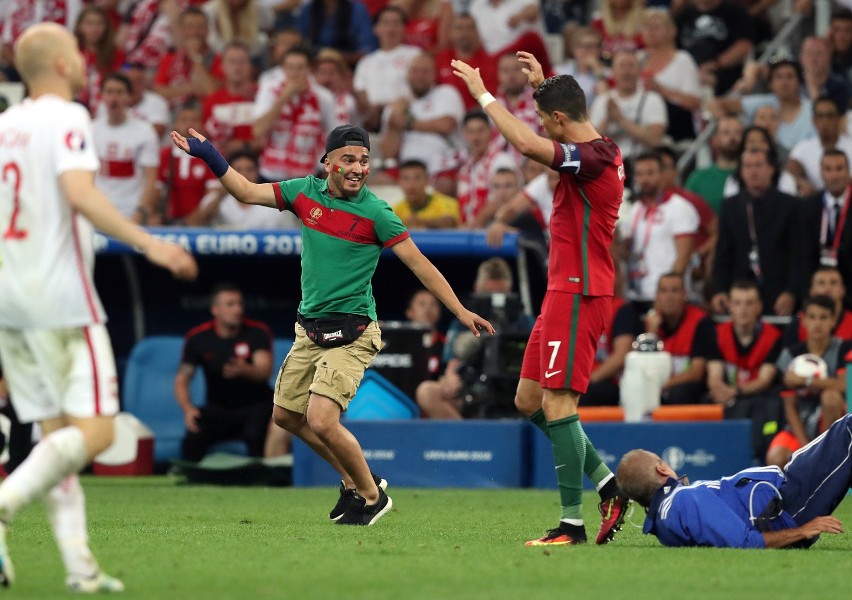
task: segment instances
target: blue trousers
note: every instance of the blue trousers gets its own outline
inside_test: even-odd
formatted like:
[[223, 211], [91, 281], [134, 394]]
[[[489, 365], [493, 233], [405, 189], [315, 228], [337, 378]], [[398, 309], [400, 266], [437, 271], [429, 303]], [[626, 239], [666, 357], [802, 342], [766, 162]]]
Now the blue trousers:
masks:
[[800, 526], [819, 516], [825, 516], [831, 514], [844, 498], [852, 483], [852, 414], [848, 414], [835, 422], [830, 428], [807, 445], [794, 453], [790, 461], [785, 467], [786, 481], [782, 484], [780, 492], [783, 499], [784, 510]]

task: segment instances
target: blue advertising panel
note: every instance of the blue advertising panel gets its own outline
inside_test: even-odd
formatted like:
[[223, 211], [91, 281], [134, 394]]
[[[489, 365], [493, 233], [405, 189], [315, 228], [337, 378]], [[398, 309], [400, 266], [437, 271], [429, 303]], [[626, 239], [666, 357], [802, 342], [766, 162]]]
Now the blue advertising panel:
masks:
[[[750, 420], [727, 420], [716, 422], [651, 423], [589, 423], [582, 426], [602, 458], [614, 472], [622, 456], [631, 449], [642, 448], [660, 455], [680, 475], [687, 475], [692, 482], [701, 479], [715, 479], [732, 474], [751, 465], [750, 432]], [[551, 444], [544, 435], [536, 431], [531, 439], [532, 453], [532, 486], [539, 488], [556, 488], [556, 479]]]
[[[301, 252], [301, 233], [297, 230], [229, 230], [176, 227], [148, 228], [154, 237], [178, 244], [196, 256], [299, 256]], [[412, 231], [411, 237], [426, 256], [469, 256], [486, 257], [495, 256], [514, 257], [518, 254], [516, 233], [508, 233], [499, 247], [489, 246], [486, 241], [485, 231]], [[120, 254], [133, 252], [129, 246], [96, 232], [94, 246], [98, 254]]]
[[[462, 421], [458, 422], [410, 421], [347, 421], [346, 425], [359, 440], [371, 469], [385, 478], [394, 486], [484, 488], [521, 487], [525, 484], [524, 455], [528, 430], [524, 421]], [[293, 440], [293, 485], [300, 486], [337, 485], [341, 479], [328, 465], [299, 440]]]

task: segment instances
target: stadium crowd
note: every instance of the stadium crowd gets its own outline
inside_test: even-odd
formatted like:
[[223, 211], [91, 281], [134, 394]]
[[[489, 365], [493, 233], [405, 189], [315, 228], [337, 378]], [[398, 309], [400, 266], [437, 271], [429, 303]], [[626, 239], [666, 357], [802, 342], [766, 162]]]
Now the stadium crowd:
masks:
[[[547, 0], [111, 0], [9, 0], [0, 6], [0, 80], [16, 81], [11, 45], [29, 24], [54, 21], [73, 30], [86, 60], [88, 83], [78, 99], [93, 114], [100, 167], [97, 184], [124, 215], [143, 225], [180, 225], [259, 229], [296, 227], [294, 215], [260, 216], [228, 195], [202, 162], [170, 145], [166, 132], [202, 131], [249, 181], [275, 181], [318, 173], [317, 152], [332, 129], [343, 122], [363, 125], [373, 136], [370, 182], [409, 228], [483, 229], [494, 246], [511, 230], [546, 244], [556, 178], [508, 146], [453, 72], [449, 61], [458, 58], [479, 69], [486, 85], [512, 113], [541, 133], [532, 93], [515, 51], [530, 51], [549, 74], [572, 74], [586, 93], [592, 125], [622, 148], [629, 183], [612, 252], [619, 266], [611, 326], [602, 339], [585, 405], [619, 403], [618, 377], [637, 334], [657, 333], [675, 359], [673, 374], [663, 387], [662, 403], [720, 403], [728, 416], [753, 418], [755, 461], [777, 461], [827, 428], [831, 417], [845, 414], [845, 341], [852, 341], [852, 299], [845, 290], [852, 278], [852, 233], [845, 228], [850, 203], [852, 16], [849, 0], [835, 1], [827, 31], [819, 31], [812, 0], [797, 0], [780, 9], [773, 0], [602, 0], [598, 3]], [[830, 365], [825, 381], [790, 378], [785, 372], [792, 357], [805, 352], [821, 354]], [[792, 15], [801, 25], [769, 60], [758, 59], [783, 22]], [[680, 156], [708, 128], [711, 159], [679, 165]]]

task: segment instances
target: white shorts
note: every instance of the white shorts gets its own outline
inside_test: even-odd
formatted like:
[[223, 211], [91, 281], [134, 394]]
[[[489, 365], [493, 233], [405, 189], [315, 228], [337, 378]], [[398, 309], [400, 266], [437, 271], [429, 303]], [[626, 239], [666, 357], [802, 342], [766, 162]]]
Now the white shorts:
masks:
[[85, 327], [38, 330], [19, 330], [0, 328], [0, 363], [10, 391], [10, 396], [18, 418], [23, 422], [40, 421], [65, 415], [82, 418], [104, 415], [115, 415], [119, 409], [117, 378], [114, 357], [108, 333], [103, 323]]

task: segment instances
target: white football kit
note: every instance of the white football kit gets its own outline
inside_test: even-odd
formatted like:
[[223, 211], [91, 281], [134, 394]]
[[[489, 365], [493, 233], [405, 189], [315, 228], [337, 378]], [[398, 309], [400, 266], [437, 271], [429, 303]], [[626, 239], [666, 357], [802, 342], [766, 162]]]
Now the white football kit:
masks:
[[98, 161], [94, 148], [91, 120], [84, 107], [49, 94], [34, 100], [28, 99], [0, 114], [0, 299], [0, 360], [18, 416], [23, 421], [40, 420], [66, 414], [79, 417], [117, 413], [118, 407], [114, 358], [105, 325], [105, 314], [93, 283], [93, 227], [64, 199], [59, 186], [59, 175], [69, 171], [98, 171]]

